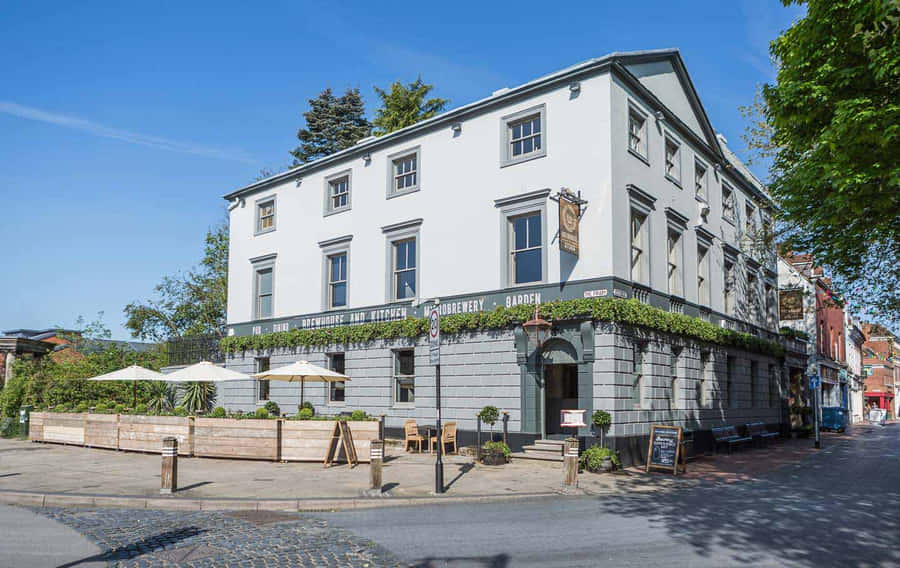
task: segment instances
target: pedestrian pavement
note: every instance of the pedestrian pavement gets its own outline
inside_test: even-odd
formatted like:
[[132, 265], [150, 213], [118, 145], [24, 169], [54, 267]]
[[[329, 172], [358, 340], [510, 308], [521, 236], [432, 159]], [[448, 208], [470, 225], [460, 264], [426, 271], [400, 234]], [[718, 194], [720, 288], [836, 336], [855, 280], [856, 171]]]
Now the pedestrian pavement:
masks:
[[[407, 454], [398, 449], [390, 450], [383, 467], [384, 498], [365, 496], [369, 483], [369, 466], [365, 463], [352, 468], [345, 464], [325, 467], [320, 463], [296, 463], [180, 457], [178, 461], [178, 491], [172, 497], [159, 495], [161, 464], [159, 455], [0, 439], [0, 502], [48, 507], [113, 507], [186, 510], [237, 509], [264, 510], [323, 510], [397, 506], [430, 502], [508, 500], [565, 494], [608, 495], [664, 490], [677, 486], [708, 482], [729, 482], [751, 479], [779, 467], [807, 459], [814, 451], [811, 440], [782, 440], [769, 443], [767, 448], [740, 450], [731, 455], [705, 456], [689, 462], [687, 474], [674, 477], [663, 472], [647, 473], [637, 466], [614, 474], [581, 473], [576, 491], [564, 489], [562, 463], [518, 460], [499, 467], [476, 464], [472, 457], [452, 455], [444, 458], [445, 495], [434, 494], [434, 456], [429, 454]], [[822, 434], [825, 445], [862, 433], [869, 426], [852, 428], [847, 434]]]
[[22, 508], [0, 505], [0, 568], [43, 568], [49, 566], [63, 567], [76, 565], [82, 568], [93, 568], [107, 565], [100, 559], [103, 555], [101, 548], [73, 528], [50, 518]]

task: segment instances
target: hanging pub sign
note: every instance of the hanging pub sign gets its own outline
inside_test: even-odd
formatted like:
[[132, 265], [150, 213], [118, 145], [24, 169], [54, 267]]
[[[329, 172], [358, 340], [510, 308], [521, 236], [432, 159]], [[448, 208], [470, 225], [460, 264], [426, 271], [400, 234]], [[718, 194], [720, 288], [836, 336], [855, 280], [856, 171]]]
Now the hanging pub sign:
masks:
[[783, 290], [779, 292], [779, 314], [780, 320], [799, 320], [803, 318], [803, 290]]
[[567, 194], [561, 194], [558, 199], [559, 211], [559, 242], [560, 250], [576, 256], [579, 254], [579, 230], [580, 204], [567, 198]]

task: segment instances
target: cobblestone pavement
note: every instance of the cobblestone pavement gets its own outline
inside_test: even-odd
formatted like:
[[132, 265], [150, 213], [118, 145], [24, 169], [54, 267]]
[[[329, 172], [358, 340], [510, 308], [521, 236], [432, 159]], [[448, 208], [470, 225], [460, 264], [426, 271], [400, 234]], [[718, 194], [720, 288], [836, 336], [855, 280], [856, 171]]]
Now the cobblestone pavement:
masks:
[[283, 566], [348, 567], [368, 567], [397, 566], [398, 562], [389, 552], [374, 543], [355, 536], [346, 530], [333, 526], [326, 520], [308, 515], [293, 513], [246, 511], [223, 512], [185, 512], [117, 509], [99, 510], [45, 508], [32, 510], [58, 521], [80, 532], [96, 543], [105, 552], [82, 561], [100, 561], [116, 567], [279, 567]]

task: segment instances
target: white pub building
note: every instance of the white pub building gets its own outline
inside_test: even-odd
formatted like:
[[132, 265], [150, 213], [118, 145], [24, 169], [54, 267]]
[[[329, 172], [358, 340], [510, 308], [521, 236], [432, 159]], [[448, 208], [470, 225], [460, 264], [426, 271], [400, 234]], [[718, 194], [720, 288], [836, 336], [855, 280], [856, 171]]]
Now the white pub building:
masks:
[[[424, 316], [436, 302], [443, 315], [490, 311], [497, 307], [586, 298], [628, 298], [765, 338], [777, 338], [777, 279], [774, 250], [753, 251], [746, 236], [767, 222], [772, 203], [761, 185], [727, 148], [711, 126], [677, 49], [612, 54], [583, 62], [383, 136], [366, 138], [355, 146], [228, 193], [230, 230], [227, 330], [232, 336], [261, 335], [295, 329], [322, 329]], [[560, 427], [561, 409], [602, 410], [613, 415], [606, 439], [628, 461], [639, 461], [652, 423], [678, 424], [700, 433], [716, 426], [761, 421], [774, 425], [782, 422], [781, 361], [777, 357], [640, 328], [583, 318], [552, 322], [551, 338], [538, 346], [517, 326], [445, 336], [442, 351], [442, 420], [458, 422], [462, 443], [471, 443], [478, 410], [490, 404], [509, 414], [508, 427], [514, 450], [535, 440], [576, 434], [590, 443], [595, 433], [588, 427], [572, 431]], [[303, 359], [345, 372], [353, 379], [344, 385], [306, 385], [305, 396], [321, 415], [358, 409], [386, 417], [387, 430], [400, 429], [407, 418], [434, 425], [434, 368], [429, 365], [427, 336], [414, 339], [377, 339], [362, 343], [241, 350], [228, 355], [225, 365], [247, 373]], [[220, 402], [229, 409], [253, 410], [270, 398], [292, 413], [299, 401], [299, 386], [287, 383], [225, 383], [220, 388]], [[560, 244], [559, 194], [579, 201], [580, 219], [567, 218], [577, 232], [577, 252]]]

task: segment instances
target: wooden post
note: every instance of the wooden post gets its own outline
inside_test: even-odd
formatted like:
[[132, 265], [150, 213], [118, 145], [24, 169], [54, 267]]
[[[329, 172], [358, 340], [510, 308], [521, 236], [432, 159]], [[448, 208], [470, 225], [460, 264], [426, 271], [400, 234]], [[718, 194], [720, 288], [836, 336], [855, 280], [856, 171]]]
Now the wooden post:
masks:
[[383, 444], [383, 440], [372, 440], [370, 447], [370, 491], [374, 493], [381, 493], [383, 484], [382, 480]]
[[481, 419], [480, 414], [476, 416], [476, 462], [479, 462], [481, 459]]
[[162, 454], [162, 462], [161, 485], [160, 493], [165, 494], [171, 494], [177, 490], [177, 461], [178, 443], [176, 437], [167, 437], [163, 439]]
[[579, 444], [578, 439], [572, 437], [565, 439], [564, 468], [564, 485], [568, 488], [573, 488], [577, 487], [577, 478], [579, 451]]
[[383, 441], [385, 438], [385, 419], [386, 415], [382, 413], [379, 417], [379, 437], [378, 439]]

